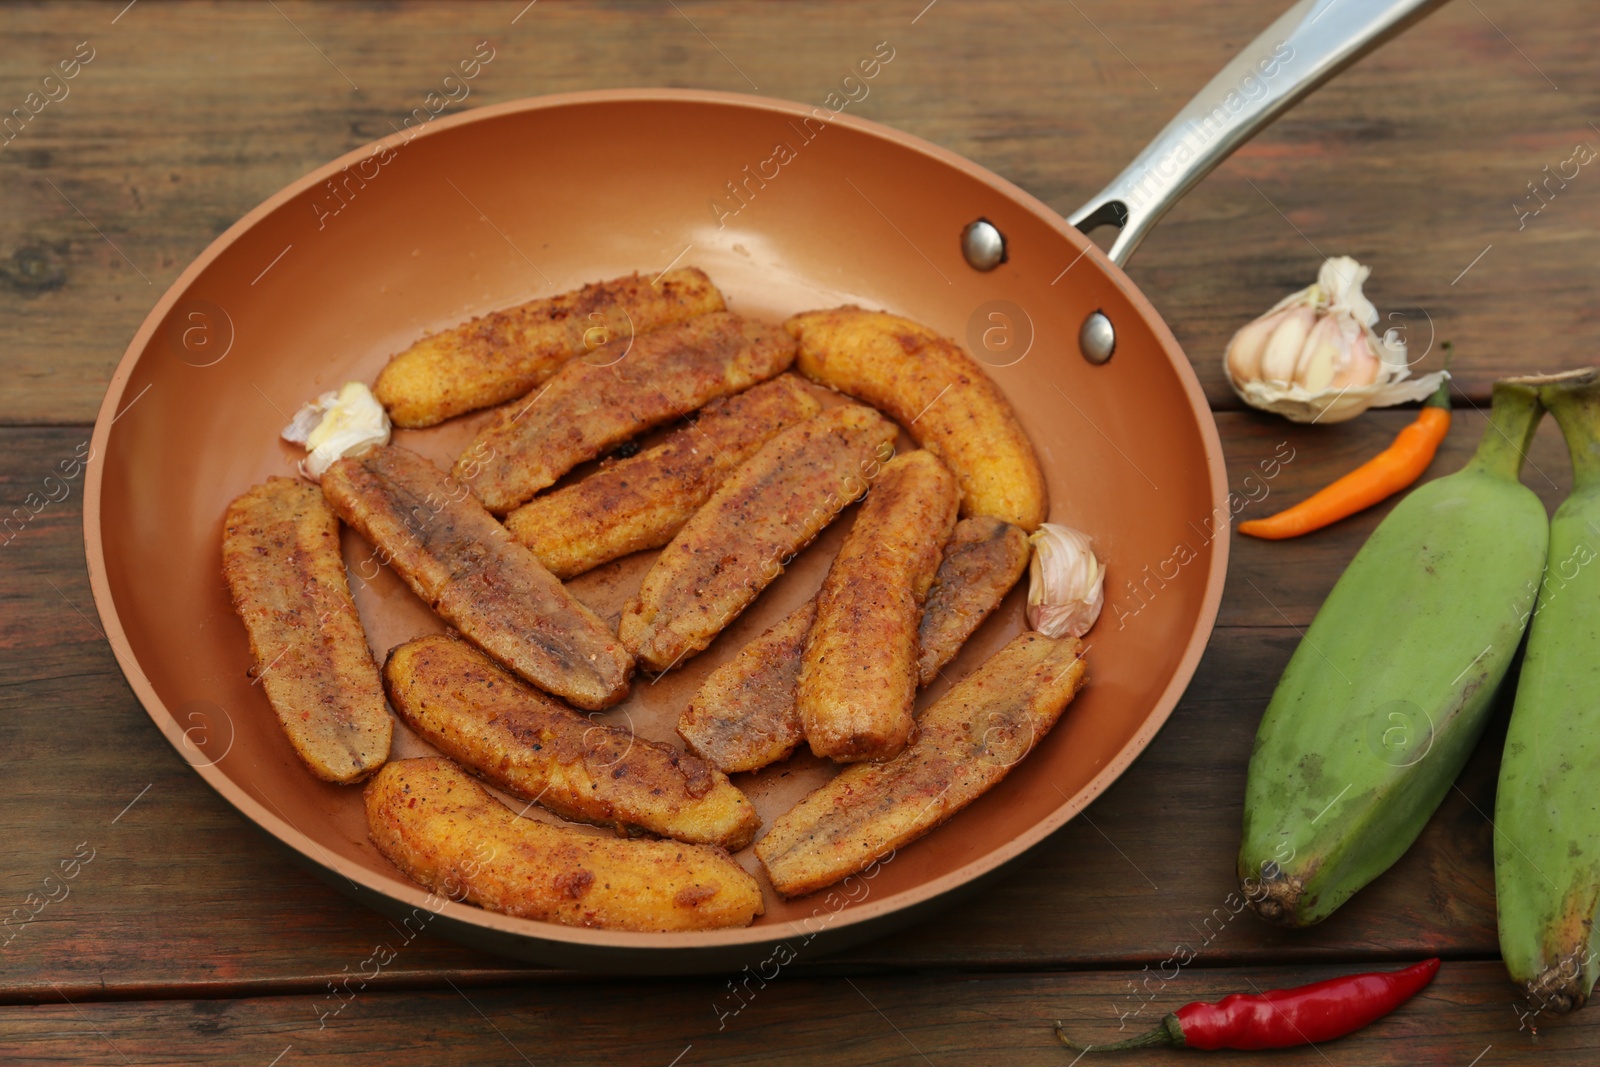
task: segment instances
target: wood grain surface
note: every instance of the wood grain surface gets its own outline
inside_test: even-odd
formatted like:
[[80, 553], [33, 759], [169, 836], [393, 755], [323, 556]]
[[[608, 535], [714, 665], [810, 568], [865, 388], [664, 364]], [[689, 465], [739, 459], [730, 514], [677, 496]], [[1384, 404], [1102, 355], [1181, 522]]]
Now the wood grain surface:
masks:
[[[0, 151], [7, 209], [0, 217], [0, 337], [12, 376], [0, 406], [4, 422], [85, 422], [93, 417], [107, 377], [150, 305], [193, 257], [242, 214], [311, 168], [390, 132], [480, 40], [496, 53], [451, 111], [553, 92], [640, 85], [704, 87], [819, 102], [877, 41], [890, 41], [897, 55], [854, 111], [929, 139], [993, 169], [1064, 213], [1086, 203], [1282, 4], [1232, 0], [1195, 7], [1157, 3], [989, 3], [953, 0], [876, 3], [540, 3], [521, 12], [525, 0], [475, 4], [162, 4], [144, 0], [118, 17], [97, 3], [6, 7], [0, 43], [0, 112], [20, 105], [48, 71], [88, 40], [95, 58]], [[1527, 183], [1542, 181], [1583, 142], [1600, 149], [1600, 74], [1592, 60], [1600, 27], [1579, 2], [1526, 7], [1499, 0], [1451, 3], [1323, 88], [1219, 168], [1153, 232], [1129, 269], [1192, 357], [1214, 405], [1237, 407], [1217, 362], [1231, 332], [1287, 292], [1310, 283], [1323, 255], [1351, 254], [1374, 268], [1369, 294], [1419, 354], [1455, 339], [1461, 385], [1481, 401], [1491, 379], [1510, 370], [1563, 365], [1600, 314], [1600, 285], [1588, 240], [1600, 221], [1600, 178], [1585, 168], [1527, 220], [1511, 206], [1539, 207]]]
[[[886, 975], [787, 976], [746, 996], [738, 1015], [718, 1006], [738, 1002], [715, 980], [451, 988], [383, 994], [353, 993], [340, 1014], [319, 1020], [319, 1000], [311, 996], [54, 1004], [32, 1009], [0, 1008], [0, 1057], [26, 1063], [238, 1064], [243, 1065], [444, 1063], [522, 1067], [527, 1064], [773, 1064], [791, 1067], [813, 1064], [994, 1064], [1066, 1067], [1079, 1055], [1060, 1046], [1053, 1035], [1058, 1019], [1074, 1039], [1108, 1041], [1134, 1035], [1189, 998], [1216, 999], [1253, 982], [1265, 989], [1314, 981], [1341, 973], [1338, 967], [1195, 968], [1170, 979], [1170, 987], [1139, 1016], [1129, 1015], [1128, 973], [1099, 971]], [[1592, 1063], [1600, 1056], [1600, 1033], [1593, 1027], [1551, 1027], [1515, 1035], [1516, 1016], [1500, 988], [1499, 963], [1447, 964], [1433, 984], [1405, 1007], [1359, 1034], [1316, 1046], [1266, 1053], [1143, 1050], [1090, 1060], [1138, 1067], [1194, 1061], [1223, 1067], [1400, 1063], [1478, 1067], [1519, 1062]]]
[[[1304, 626], [1387, 506], [1288, 545], [1236, 538], [1218, 628], [1192, 686], [1156, 742], [1101, 799], [973, 900], [901, 934], [831, 957], [799, 960], [739, 1009], [724, 979], [624, 981], [540, 969], [418, 936], [340, 1010], [328, 988], [399, 937], [389, 921], [327, 888], [213, 794], [148, 723], [100, 632], [84, 572], [79, 478], [0, 547], [0, 707], [8, 797], [0, 809], [0, 888], [17, 908], [63, 858], [94, 850], [65, 897], [0, 937], [0, 1061], [24, 1063], [933, 1063], [1073, 1063], [1049, 1032], [1058, 1017], [1086, 1039], [1115, 1039], [1187, 1001], [1443, 955], [1440, 979], [1410, 1006], [1355, 1038], [1249, 1062], [1495, 1064], [1600, 1061], [1600, 1014], [1520, 1025], [1496, 948], [1490, 822], [1505, 703], [1460, 781], [1407, 857], [1318, 929], [1289, 933], [1228, 912], [1246, 760], [1257, 719]], [[566, 90], [643, 85], [699, 86], [818, 101], [874, 42], [893, 41], [898, 56], [857, 110], [967, 155], [1068, 212], [1106, 181], [1281, 4], [1043, 3], [599, 3], [174, 5], [118, 2], [0, 8], [0, 115], [87, 40], [95, 53], [69, 87], [0, 148], [0, 513], [10, 513], [85, 442], [107, 379], [144, 314], [187, 263], [240, 215], [301, 173], [390, 131], [479, 40], [497, 51], [459, 108]], [[1382, 447], [1412, 415], [1376, 412], [1343, 426], [1298, 427], [1238, 409], [1217, 364], [1231, 330], [1313, 275], [1322, 254], [1350, 253], [1375, 267], [1369, 292], [1419, 352], [1454, 340], [1461, 411], [1430, 476], [1457, 470], [1477, 440], [1492, 378], [1585, 363], [1600, 301], [1594, 249], [1600, 180], [1586, 168], [1532, 217], [1528, 188], [1582, 143], [1600, 146], [1599, 25], [1584, 4], [1452, 3], [1318, 92], [1217, 170], [1156, 229], [1129, 268], [1188, 350], [1214, 407], [1245, 517], [1297, 500]], [[1545, 426], [1523, 478], [1552, 507], [1570, 483], [1560, 439]], [[1198, 956], [1171, 979], [1160, 968], [1181, 943]], [[1268, 480], [1259, 464], [1288, 447], [1295, 456]], [[1105, 626], [1127, 595], [1110, 590]]]

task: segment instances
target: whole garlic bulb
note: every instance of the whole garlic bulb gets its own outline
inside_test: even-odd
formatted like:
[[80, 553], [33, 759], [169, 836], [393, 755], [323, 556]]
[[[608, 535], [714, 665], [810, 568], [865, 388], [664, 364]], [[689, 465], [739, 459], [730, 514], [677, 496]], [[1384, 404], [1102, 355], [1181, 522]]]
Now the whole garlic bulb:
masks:
[[359, 453], [374, 445], [387, 444], [391, 436], [391, 427], [385, 409], [365, 384], [352, 381], [335, 391], [326, 392], [301, 407], [290, 424], [281, 433], [283, 440], [302, 445], [309, 453], [300, 465], [301, 472], [311, 480], [318, 482], [327, 468], [339, 458]]
[[1375, 331], [1379, 313], [1361, 290], [1371, 271], [1350, 257], [1333, 257], [1321, 266], [1316, 283], [1285, 298], [1234, 334], [1226, 352], [1225, 367], [1230, 384], [1245, 403], [1299, 422], [1336, 422], [1350, 419], [1368, 408], [1421, 400], [1435, 392], [1447, 373], [1438, 371], [1411, 380], [1406, 348], [1393, 328], [1380, 337]]
[[1044, 523], [1028, 538], [1035, 549], [1030, 564], [1030, 584], [1027, 605], [1027, 619], [1032, 628], [1051, 637], [1082, 637], [1095, 623], [1102, 609], [1105, 570], [1093, 553], [1090, 538], [1082, 532], [1058, 524]]

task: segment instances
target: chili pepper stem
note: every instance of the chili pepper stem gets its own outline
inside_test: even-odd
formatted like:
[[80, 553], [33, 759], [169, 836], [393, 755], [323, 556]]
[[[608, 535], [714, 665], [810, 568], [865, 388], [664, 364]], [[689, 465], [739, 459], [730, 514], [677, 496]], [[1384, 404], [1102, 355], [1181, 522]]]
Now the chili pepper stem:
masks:
[[1056, 1025], [1055, 1033], [1061, 1044], [1070, 1049], [1081, 1052], [1094, 1051], [1098, 1052], [1117, 1051], [1158, 1046], [1181, 1047], [1185, 1045], [1179, 1019], [1176, 1014], [1168, 1014], [1156, 1028], [1144, 1034], [1115, 1043], [1080, 1045], [1071, 1040], [1064, 1032], [1060, 1022]]
[[[1447, 375], [1441, 382], [1437, 390], [1422, 402], [1422, 407], [1440, 407], [1448, 410], [1451, 406], [1449, 399], [1451, 380]], [[1449, 355], [1447, 351], [1446, 364], [1448, 370]]]

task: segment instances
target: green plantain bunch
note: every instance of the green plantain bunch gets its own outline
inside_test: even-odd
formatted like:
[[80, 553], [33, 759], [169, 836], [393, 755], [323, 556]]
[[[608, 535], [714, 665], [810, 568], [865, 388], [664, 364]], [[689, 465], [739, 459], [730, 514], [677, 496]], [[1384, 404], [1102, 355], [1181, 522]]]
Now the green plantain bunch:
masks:
[[[1495, 693], [1529, 633], [1502, 765], [1495, 820], [1496, 885], [1502, 951], [1511, 974], [1538, 1009], [1563, 1012], [1583, 1004], [1600, 972], [1600, 636], [1600, 532], [1600, 380], [1589, 370], [1496, 382], [1489, 424], [1474, 456], [1461, 471], [1418, 487], [1385, 518], [1337, 582], [1295, 651], [1260, 723], [1249, 767], [1238, 872], [1248, 900], [1270, 922], [1299, 928], [1322, 920], [1404, 854], [1453, 784], [1484, 730]], [[1573, 459], [1574, 490], [1552, 519], [1519, 478], [1529, 441], [1546, 410], [1555, 414]]]

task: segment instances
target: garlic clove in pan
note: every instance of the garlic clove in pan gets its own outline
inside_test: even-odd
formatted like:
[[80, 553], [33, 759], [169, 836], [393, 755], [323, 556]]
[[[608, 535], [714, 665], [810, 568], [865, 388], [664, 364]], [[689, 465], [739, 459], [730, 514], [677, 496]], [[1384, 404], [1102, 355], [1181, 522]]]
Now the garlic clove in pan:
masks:
[[1072, 636], [1081, 638], [1095, 623], [1103, 607], [1105, 569], [1093, 553], [1090, 538], [1084, 533], [1062, 525], [1042, 523], [1029, 539], [1034, 550], [1030, 565], [1030, 579], [1026, 613], [1029, 626], [1050, 637]]
[[363, 452], [372, 445], [387, 444], [391, 436], [391, 426], [384, 408], [365, 384], [351, 381], [338, 390], [326, 392], [301, 407], [290, 424], [281, 433], [283, 440], [302, 445], [309, 454], [300, 464], [301, 473], [313, 481], [318, 481], [329, 466], [338, 459]]
[[1393, 329], [1380, 336], [1374, 330], [1379, 314], [1361, 290], [1371, 270], [1349, 257], [1333, 257], [1322, 265], [1315, 283], [1279, 301], [1264, 314], [1239, 330], [1230, 342], [1224, 362], [1230, 384], [1245, 403], [1299, 422], [1335, 422], [1347, 420], [1372, 407], [1422, 400], [1438, 388], [1445, 371], [1411, 378], [1406, 347]]

